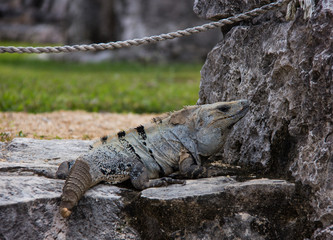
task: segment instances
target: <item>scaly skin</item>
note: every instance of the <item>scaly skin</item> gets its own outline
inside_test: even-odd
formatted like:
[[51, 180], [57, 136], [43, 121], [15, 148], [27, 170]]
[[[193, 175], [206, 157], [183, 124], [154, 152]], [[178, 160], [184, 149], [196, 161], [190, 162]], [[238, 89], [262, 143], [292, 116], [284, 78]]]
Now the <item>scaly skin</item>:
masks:
[[219, 175], [219, 172], [213, 172], [201, 166], [201, 159], [211, 156], [220, 150], [223, 146], [232, 126], [242, 118], [248, 110], [249, 105], [246, 99], [232, 102], [221, 102], [198, 106], [190, 106], [163, 118], [153, 119], [153, 122], [127, 131], [122, 131], [113, 136], [106, 136], [101, 138], [88, 153], [80, 157], [72, 164], [65, 162], [60, 166], [57, 174], [60, 178], [68, 175], [63, 190], [60, 207], [60, 212], [63, 217], [69, 217], [74, 207], [88, 189], [102, 181], [106, 181], [115, 184], [130, 179], [134, 187], [140, 190], [151, 187], [158, 187], [176, 183], [185, 183], [184, 180], [174, 179], [168, 176], [176, 171], [188, 178], [198, 178]]

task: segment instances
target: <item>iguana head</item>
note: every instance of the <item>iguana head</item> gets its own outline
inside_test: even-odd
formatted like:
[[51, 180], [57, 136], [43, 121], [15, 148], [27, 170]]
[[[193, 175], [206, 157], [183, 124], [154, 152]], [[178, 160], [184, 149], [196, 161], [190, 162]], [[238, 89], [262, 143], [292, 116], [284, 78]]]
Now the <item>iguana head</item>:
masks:
[[237, 100], [239, 101], [227, 102], [218, 102], [213, 104], [209, 104], [203, 105], [199, 107], [195, 117], [196, 140], [197, 142], [198, 153], [203, 156], [209, 156], [215, 153], [221, 149], [225, 142], [226, 138], [230, 132], [234, 124], [238, 122], [247, 112], [249, 108], [249, 104], [247, 100]]

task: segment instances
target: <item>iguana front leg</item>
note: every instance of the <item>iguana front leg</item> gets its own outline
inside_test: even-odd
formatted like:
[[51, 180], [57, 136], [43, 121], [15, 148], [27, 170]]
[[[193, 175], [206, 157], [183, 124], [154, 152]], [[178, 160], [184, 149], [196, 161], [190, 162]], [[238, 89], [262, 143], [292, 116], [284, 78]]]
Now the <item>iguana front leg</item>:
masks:
[[200, 165], [197, 164], [195, 160], [192, 156], [186, 149], [182, 149], [179, 155], [180, 159], [179, 160], [179, 170], [181, 175], [187, 178], [194, 179], [199, 178], [203, 178], [217, 176], [226, 175], [229, 173], [224, 169], [209, 169]]
[[141, 190], [152, 187], [157, 187], [166, 186], [170, 184], [184, 184], [186, 180], [174, 179], [170, 177], [165, 177], [157, 179], [149, 179], [147, 170], [142, 163], [137, 163], [133, 168], [130, 174], [131, 183], [132, 183], [135, 188]]

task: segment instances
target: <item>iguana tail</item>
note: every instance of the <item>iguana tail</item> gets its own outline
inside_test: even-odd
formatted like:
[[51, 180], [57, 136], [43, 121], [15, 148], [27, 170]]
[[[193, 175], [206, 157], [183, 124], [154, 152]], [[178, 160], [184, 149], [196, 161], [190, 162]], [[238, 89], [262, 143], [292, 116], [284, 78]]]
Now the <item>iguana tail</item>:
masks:
[[78, 202], [86, 191], [91, 187], [92, 183], [92, 178], [90, 172], [90, 168], [88, 164], [84, 161], [78, 158], [70, 171], [70, 172], [67, 178], [63, 189], [63, 193], [61, 198], [60, 209], [60, 214], [65, 218], [69, 217], [71, 213], [72, 208], [77, 205]]

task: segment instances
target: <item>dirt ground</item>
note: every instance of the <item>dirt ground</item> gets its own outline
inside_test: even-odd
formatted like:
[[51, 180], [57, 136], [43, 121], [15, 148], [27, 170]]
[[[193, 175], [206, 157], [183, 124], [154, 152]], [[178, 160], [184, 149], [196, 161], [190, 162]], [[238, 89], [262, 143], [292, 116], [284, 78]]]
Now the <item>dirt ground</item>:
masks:
[[15, 137], [25, 137], [41, 139], [94, 139], [136, 126], [149, 122], [154, 117], [159, 116], [156, 114], [144, 114], [140, 115], [136, 114], [90, 113], [83, 111], [55, 111], [57, 112], [48, 113], [34, 114], [21, 112], [17, 113], [11, 112], [0, 112], [0, 140], [7, 141]]

